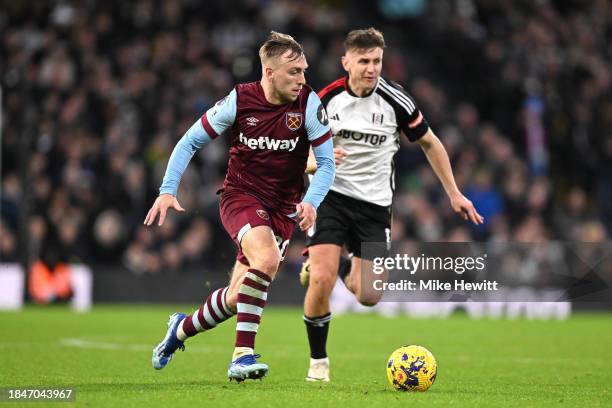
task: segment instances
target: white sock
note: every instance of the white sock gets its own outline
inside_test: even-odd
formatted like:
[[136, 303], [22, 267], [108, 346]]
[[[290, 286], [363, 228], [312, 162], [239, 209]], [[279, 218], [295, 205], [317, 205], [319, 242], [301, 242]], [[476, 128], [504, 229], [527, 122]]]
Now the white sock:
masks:
[[246, 347], [235, 347], [232, 358], [232, 362], [244, 355], [253, 354], [254, 354], [254, 350], [252, 348]]
[[183, 324], [185, 320], [184, 318], [179, 325], [178, 324], [176, 335], [179, 340], [184, 342], [188, 337], [185, 333], [183, 329]]
[[314, 364], [321, 363], [326, 363], [329, 367], [329, 358], [327, 357], [319, 359], [310, 358], [310, 365], [313, 366]]

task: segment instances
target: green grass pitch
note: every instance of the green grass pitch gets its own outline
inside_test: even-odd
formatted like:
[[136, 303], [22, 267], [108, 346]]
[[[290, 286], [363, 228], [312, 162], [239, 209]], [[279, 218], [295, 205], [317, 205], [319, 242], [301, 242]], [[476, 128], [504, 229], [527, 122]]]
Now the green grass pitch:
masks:
[[[150, 361], [152, 349], [164, 335], [168, 315], [176, 309], [171, 306], [97, 306], [91, 313], [75, 314], [62, 307], [42, 308], [30, 307], [19, 313], [0, 313], [0, 387], [72, 387], [76, 389], [76, 404], [66, 403], [58, 406], [115, 407], [144, 406], [177, 407], [341, 407], [442, 406], [446, 407], [551, 406], [612, 407], [612, 314], [576, 314], [566, 321], [473, 320], [461, 315], [446, 319], [413, 320], [407, 317], [385, 318], [373, 315], [341, 315], [332, 319], [329, 346], [333, 381], [328, 384], [304, 382], [308, 361], [307, 344], [300, 310], [270, 307], [265, 311], [257, 342], [257, 351], [270, 367], [269, 376], [262, 381], [227, 382], [226, 371], [233, 344], [234, 320], [186, 342], [186, 352], [179, 352], [165, 370], [153, 371]], [[405, 393], [392, 390], [387, 383], [385, 372], [386, 359], [395, 348], [404, 344], [420, 344], [430, 349], [438, 360], [438, 377], [432, 388], [426, 393]], [[59, 405], [36, 402], [28, 406]], [[9, 406], [24, 405], [0, 402]]]

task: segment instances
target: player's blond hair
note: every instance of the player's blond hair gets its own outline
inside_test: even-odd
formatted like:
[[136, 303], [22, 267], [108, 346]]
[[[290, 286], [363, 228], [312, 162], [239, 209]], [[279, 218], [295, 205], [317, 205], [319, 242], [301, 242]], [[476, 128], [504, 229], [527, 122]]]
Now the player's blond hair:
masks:
[[344, 42], [345, 51], [354, 50], [362, 51], [363, 50], [367, 50], [378, 47], [385, 49], [385, 40], [382, 32], [372, 27], [365, 29], [361, 29], [350, 31], [347, 35]]
[[279, 58], [288, 51], [290, 51], [289, 60], [292, 61], [298, 58], [304, 54], [303, 48], [292, 36], [274, 31], [271, 31], [269, 36], [259, 50], [259, 54], [262, 64], [262, 65], [271, 59]]

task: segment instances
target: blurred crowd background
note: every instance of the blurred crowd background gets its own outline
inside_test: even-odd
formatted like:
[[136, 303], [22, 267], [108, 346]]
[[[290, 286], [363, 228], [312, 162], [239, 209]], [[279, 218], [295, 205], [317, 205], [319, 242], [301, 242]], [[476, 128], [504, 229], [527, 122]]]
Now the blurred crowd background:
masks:
[[[196, 153], [185, 174], [178, 197], [186, 212], [172, 215], [162, 228], [142, 226], [143, 219], [155, 199], [171, 149], [193, 122], [237, 83], [258, 80], [261, 76], [257, 50], [271, 29], [291, 34], [304, 45], [309, 65], [307, 80], [317, 90], [343, 74], [340, 61], [344, 36], [352, 29], [374, 26], [384, 32], [388, 46], [385, 51], [383, 75], [406, 86], [449, 152], [458, 184], [487, 220], [482, 227], [472, 227], [452, 213], [445, 195], [419, 147], [405, 140], [397, 157], [393, 240], [451, 241], [544, 242], [550, 240], [604, 242], [612, 237], [612, 10], [607, 0], [445, 0], [309, 1], [253, 0], [210, 2], [194, 0], [76, 1], [10, 1], [0, 1], [0, 65], [2, 89], [2, 194], [0, 232], [1, 262], [78, 262], [121, 269], [139, 274], [179, 274], [190, 270], [227, 272], [234, 260], [235, 248], [219, 222], [216, 191], [224, 178], [228, 143], [223, 137]], [[296, 232], [284, 267], [298, 269], [304, 236]]]

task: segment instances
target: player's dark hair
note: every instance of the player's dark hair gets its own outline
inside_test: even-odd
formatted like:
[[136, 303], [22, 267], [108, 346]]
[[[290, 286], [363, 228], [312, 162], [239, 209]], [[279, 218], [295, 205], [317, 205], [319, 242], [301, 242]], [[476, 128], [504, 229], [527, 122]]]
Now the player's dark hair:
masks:
[[352, 50], [367, 50], [378, 47], [385, 49], [385, 41], [382, 32], [372, 27], [366, 29], [353, 30], [348, 33], [344, 42], [345, 51]]
[[291, 60], [295, 60], [304, 54], [303, 48], [293, 37], [289, 35], [271, 31], [270, 35], [260, 48], [259, 55], [262, 62], [267, 59], [280, 57], [288, 51], [291, 51], [289, 58]]

